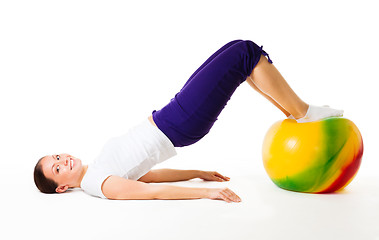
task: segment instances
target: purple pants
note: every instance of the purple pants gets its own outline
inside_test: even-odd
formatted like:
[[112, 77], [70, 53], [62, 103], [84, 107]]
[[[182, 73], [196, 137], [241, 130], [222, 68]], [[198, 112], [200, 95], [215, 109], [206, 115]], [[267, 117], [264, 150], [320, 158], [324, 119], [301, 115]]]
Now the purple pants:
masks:
[[190, 145], [198, 141], [208, 133], [219, 115], [238, 86], [251, 74], [253, 69], [259, 61], [262, 54], [268, 57], [269, 62], [272, 63], [267, 53], [260, 47], [251, 41], [235, 40], [225, 45], [204, 62], [192, 75], [183, 87], [167, 105], [158, 111], [153, 110], [153, 119], [158, 127], [171, 141], [175, 147], [181, 147]]

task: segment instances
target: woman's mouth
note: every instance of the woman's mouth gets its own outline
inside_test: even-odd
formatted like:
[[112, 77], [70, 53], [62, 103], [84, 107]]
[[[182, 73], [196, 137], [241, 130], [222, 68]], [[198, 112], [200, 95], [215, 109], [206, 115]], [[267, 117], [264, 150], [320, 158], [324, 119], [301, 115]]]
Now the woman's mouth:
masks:
[[74, 166], [74, 160], [72, 159], [70, 159], [70, 170], [72, 170]]

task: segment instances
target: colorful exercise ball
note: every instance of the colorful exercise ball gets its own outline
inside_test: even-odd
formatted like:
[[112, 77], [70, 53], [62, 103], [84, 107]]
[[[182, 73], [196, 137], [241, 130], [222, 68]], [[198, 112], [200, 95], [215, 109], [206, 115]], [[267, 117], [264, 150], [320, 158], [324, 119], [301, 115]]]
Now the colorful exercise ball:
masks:
[[281, 188], [291, 191], [313, 193], [328, 193], [340, 190], [347, 186], [355, 176], [360, 166], [363, 153], [363, 141], [359, 130], [353, 122], [345, 118], [340, 118], [334, 117], [312, 122], [302, 123], [298, 123], [294, 120], [288, 119], [276, 122], [268, 131], [264, 139], [262, 152], [264, 166], [268, 175], [275, 184]]

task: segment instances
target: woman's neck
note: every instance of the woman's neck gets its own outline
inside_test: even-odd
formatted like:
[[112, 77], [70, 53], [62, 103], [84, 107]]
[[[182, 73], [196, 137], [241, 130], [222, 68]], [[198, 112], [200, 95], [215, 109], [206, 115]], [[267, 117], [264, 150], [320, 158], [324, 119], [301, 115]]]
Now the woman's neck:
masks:
[[80, 188], [82, 180], [87, 171], [88, 167], [88, 165], [83, 165], [82, 168], [81, 174], [77, 182], [74, 187], [78, 187]]

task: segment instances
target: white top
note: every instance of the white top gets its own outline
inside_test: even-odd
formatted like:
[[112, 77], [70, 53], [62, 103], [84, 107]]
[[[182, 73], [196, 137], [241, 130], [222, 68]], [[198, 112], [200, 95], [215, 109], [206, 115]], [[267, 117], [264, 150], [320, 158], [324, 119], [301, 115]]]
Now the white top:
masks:
[[110, 139], [105, 145], [102, 151], [92, 164], [88, 165], [88, 169], [81, 182], [81, 188], [87, 193], [91, 195], [106, 198], [102, 192], [101, 187], [105, 179], [112, 175], [118, 176], [133, 180], [137, 180], [144, 175], [155, 165], [176, 155], [176, 151], [172, 143], [163, 132], [146, 120], [137, 126], [129, 130], [127, 134]]

